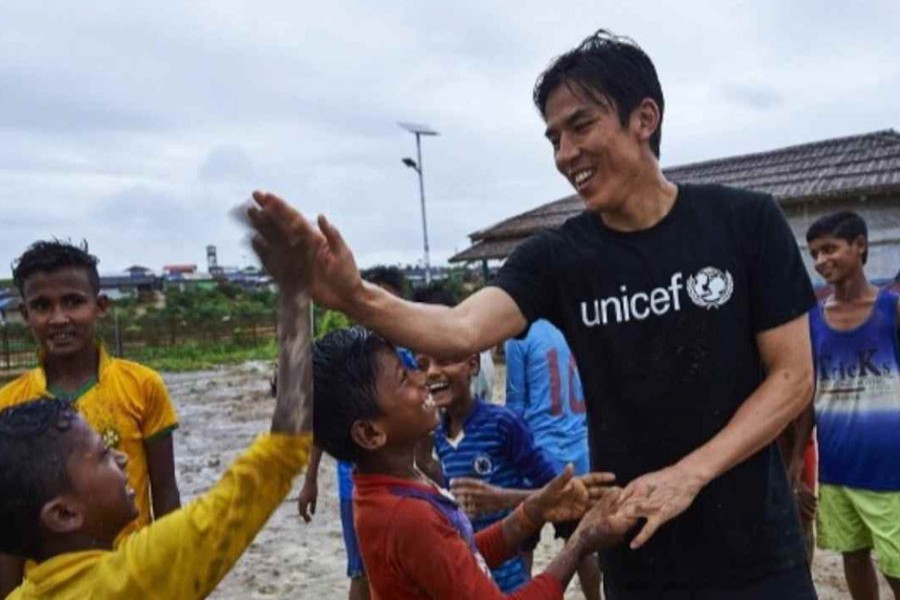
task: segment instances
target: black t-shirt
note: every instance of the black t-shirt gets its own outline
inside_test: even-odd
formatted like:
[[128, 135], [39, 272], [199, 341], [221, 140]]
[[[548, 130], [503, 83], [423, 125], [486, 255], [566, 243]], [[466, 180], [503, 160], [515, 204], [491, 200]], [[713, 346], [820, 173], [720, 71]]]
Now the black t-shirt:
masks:
[[[712, 185], [681, 185], [671, 212], [651, 229], [628, 233], [608, 229], [599, 217], [587, 211], [567, 221], [560, 229], [538, 233], [520, 246], [508, 260], [493, 283], [511, 295], [529, 322], [544, 317], [562, 329], [577, 359], [586, 395], [593, 470], [613, 470], [621, 486], [640, 475], [672, 465], [716, 435], [763, 380], [764, 375], [755, 335], [805, 314], [814, 304], [813, 291], [795, 241], [781, 211], [771, 196]], [[756, 579], [806, 560], [793, 501], [779, 452], [772, 444], [706, 486], [685, 513], [663, 526], [641, 550], [631, 552], [625, 544], [603, 555], [604, 570], [614, 582], [646, 586], [731, 584]]]

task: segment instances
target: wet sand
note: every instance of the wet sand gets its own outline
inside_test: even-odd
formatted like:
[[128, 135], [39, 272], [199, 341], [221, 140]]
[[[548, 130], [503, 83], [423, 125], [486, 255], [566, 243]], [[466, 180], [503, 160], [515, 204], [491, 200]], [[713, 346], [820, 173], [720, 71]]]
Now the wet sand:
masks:
[[[303, 476], [298, 478], [292, 491], [253, 544], [211, 597], [217, 599], [299, 599], [329, 600], [345, 598], [348, 585], [336, 490], [334, 461], [326, 456], [322, 462], [317, 513], [310, 524], [304, 524], [297, 514], [296, 501]], [[240, 451], [247, 447], [257, 433], [267, 431], [274, 402], [270, 397], [268, 379], [272, 366], [265, 363], [249, 363], [213, 371], [165, 375], [166, 381], [180, 415], [181, 426], [175, 435], [178, 478], [183, 500], [187, 500], [210, 487]], [[814, 565], [814, 577], [821, 600], [844, 600], [848, 597], [839, 555], [818, 551]], [[552, 529], [547, 527], [535, 557], [536, 573], [549, 562], [562, 544], [552, 539]], [[566, 600], [584, 598], [574, 580], [566, 594]], [[881, 598], [887, 600], [892, 596], [883, 583]], [[502, 365], [498, 370], [498, 380], [504, 376]], [[503, 401], [500, 392], [496, 400]]]

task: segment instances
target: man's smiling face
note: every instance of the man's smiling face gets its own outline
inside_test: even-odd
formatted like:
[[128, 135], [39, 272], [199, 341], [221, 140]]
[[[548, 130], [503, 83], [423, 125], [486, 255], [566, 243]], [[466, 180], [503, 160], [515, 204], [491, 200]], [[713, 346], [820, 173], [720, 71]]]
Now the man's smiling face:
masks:
[[635, 177], [642, 161], [642, 147], [638, 137], [632, 130], [631, 120], [623, 127], [611, 99], [604, 104], [574, 86], [565, 83], [560, 85], [549, 95], [544, 112], [546, 127], [545, 135], [553, 147], [556, 167], [575, 189], [589, 210], [600, 213], [617, 210], [624, 201], [626, 191]]

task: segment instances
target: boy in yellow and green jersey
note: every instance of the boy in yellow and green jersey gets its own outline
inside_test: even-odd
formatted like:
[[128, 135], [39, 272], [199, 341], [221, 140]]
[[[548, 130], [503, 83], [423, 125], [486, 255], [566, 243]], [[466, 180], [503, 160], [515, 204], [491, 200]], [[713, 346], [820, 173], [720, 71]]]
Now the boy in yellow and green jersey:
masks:
[[[0, 389], [0, 410], [42, 397], [52, 397], [68, 401], [98, 433], [106, 446], [123, 453], [128, 459], [127, 474], [130, 487], [135, 491], [136, 517], [120, 531], [117, 542], [180, 506], [180, 497], [175, 475], [172, 431], [179, 425], [176, 414], [162, 379], [155, 371], [139, 364], [110, 356], [96, 340], [96, 323], [108, 308], [108, 299], [100, 293], [97, 259], [81, 247], [58, 241], [40, 241], [31, 245], [15, 264], [13, 279], [23, 299], [21, 311], [40, 348], [40, 365]], [[0, 599], [21, 582], [24, 562], [20, 557], [0, 555]]]
[[0, 551], [36, 561], [10, 600], [148, 598], [187, 600], [205, 598], [225, 576], [288, 493], [294, 477], [306, 463], [311, 445], [311, 412], [310, 303], [299, 275], [269, 268], [281, 288], [279, 386], [270, 434], [260, 436], [210, 491], [115, 544], [117, 537], [138, 515], [134, 489], [128, 484], [126, 455], [110, 447], [69, 401], [47, 397], [0, 410]]

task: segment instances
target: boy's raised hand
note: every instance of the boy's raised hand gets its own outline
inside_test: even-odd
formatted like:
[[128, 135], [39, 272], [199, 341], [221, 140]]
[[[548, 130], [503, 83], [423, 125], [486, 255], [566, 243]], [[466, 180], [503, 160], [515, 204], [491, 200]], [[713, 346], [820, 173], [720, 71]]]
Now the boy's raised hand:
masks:
[[555, 522], [562, 522], [580, 519], [590, 507], [605, 497], [609, 489], [609, 485], [616, 480], [612, 473], [590, 473], [581, 477], [573, 477], [573, 466], [569, 464], [563, 472], [526, 500], [526, 510], [530, 508], [542, 516], [544, 521]]
[[246, 211], [250, 224], [256, 232], [252, 240], [253, 247], [266, 269], [282, 287], [309, 287], [313, 300], [328, 307], [343, 310], [362, 289], [363, 284], [352, 253], [337, 230], [321, 215], [318, 219], [318, 229], [308, 222], [305, 217], [279, 197], [270, 193], [255, 191], [252, 196], [255, 204]]
[[304, 218], [276, 196], [255, 191], [253, 197], [257, 205], [246, 210], [245, 215], [238, 215], [257, 232], [252, 241], [254, 249], [266, 269], [276, 281], [280, 289], [280, 303], [278, 319], [279, 356], [277, 378], [276, 402], [271, 428], [272, 433], [297, 434], [310, 432], [312, 425], [312, 309], [310, 298], [314, 258], [322, 243], [322, 234], [311, 228]]

